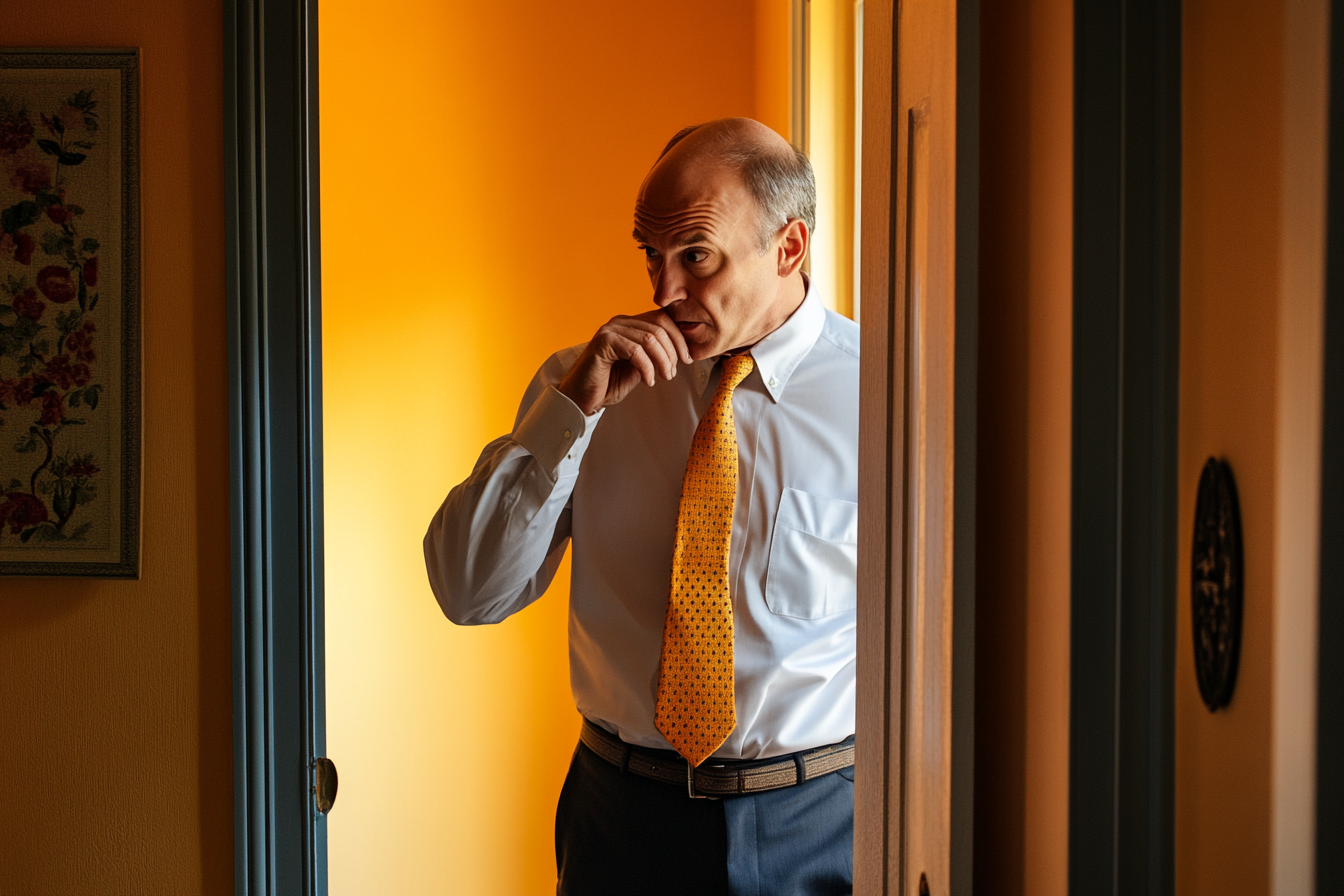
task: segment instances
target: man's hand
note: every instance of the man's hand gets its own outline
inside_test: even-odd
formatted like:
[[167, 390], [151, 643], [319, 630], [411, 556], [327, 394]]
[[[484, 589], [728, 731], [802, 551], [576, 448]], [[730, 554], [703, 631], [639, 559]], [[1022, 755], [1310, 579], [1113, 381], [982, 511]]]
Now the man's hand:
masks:
[[640, 381], [652, 387], [659, 378], [670, 380], [676, 375], [678, 363], [691, 363], [691, 355], [683, 335], [665, 311], [660, 309], [633, 316], [616, 316], [598, 330], [557, 390], [569, 398], [587, 415], [621, 402]]

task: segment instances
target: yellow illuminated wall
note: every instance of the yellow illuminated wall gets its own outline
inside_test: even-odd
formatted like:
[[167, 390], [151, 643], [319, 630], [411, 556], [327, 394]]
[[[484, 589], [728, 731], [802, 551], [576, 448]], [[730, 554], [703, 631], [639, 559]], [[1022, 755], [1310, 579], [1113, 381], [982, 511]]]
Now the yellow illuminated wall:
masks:
[[320, 45], [327, 592], [326, 596], [328, 752], [340, 768], [340, 796], [329, 822], [331, 892], [336, 896], [376, 893], [539, 894], [554, 891], [553, 811], [579, 728], [568, 687], [566, 636], [568, 564], [543, 600], [498, 627], [457, 628], [442, 617], [426, 581], [420, 542], [429, 519], [450, 487], [466, 476], [485, 442], [510, 430], [519, 396], [538, 365], [554, 350], [584, 340], [612, 314], [650, 308], [650, 288], [628, 232], [635, 189], [667, 138], [683, 125], [726, 115], [755, 115], [780, 130], [787, 129], [787, 93], [770, 90], [772, 66], [787, 86], [787, 51], [757, 51], [758, 37], [774, 35], [788, 0], [679, 0], [493, 4], [456, 0], [323, 0]]
[[854, 287], [855, 103], [856, 0], [809, 0], [808, 71], [808, 149], [818, 187], [817, 228], [810, 251], [810, 271], [829, 307], [854, 318]]

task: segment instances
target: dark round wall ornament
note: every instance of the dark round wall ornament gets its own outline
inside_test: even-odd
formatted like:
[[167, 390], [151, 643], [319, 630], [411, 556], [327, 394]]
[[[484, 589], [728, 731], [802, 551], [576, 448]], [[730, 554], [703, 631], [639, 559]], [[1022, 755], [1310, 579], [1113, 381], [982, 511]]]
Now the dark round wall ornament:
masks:
[[1209, 710], [1214, 711], [1230, 703], [1237, 674], [1241, 633], [1243, 584], [1242, 546], [1239, 503], [1231, 469], [1224, 460], [1210, 457], [1204, 466], [1199, 482], [1194, 527], [1191, 596], [1195, 667], [1201, 697]]

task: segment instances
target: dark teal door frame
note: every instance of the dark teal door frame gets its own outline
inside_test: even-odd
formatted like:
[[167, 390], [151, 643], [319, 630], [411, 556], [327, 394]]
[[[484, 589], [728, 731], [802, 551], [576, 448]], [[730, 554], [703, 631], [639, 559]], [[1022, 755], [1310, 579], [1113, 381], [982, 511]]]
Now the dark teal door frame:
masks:
[[313, 800], [313, 759], [325, 753], [320, 349], [316, 118], [316, 0], [225, 0], [225, 129], [228, 337], [232, 531], [235, 860], [235, 890], [238, 896], [319, 896], [326, 893], [326, 825]]
[[1176, 491], [1181, 189], [1181, 3], [1158, 0], [1093, 0], [1075, 4], [1074, 335], [1071, 560], [1071, 671], [1069, 805], [1069, 891], [1074, 894], [1166, 896], [1174, 891], [1174, 667], [1176, 608]]

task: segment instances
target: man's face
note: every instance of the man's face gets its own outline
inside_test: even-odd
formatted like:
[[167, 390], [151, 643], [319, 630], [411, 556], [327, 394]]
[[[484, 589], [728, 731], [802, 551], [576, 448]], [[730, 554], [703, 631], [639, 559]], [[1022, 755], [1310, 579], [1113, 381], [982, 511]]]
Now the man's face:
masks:
[[725, 165], [706, 161], [680, 162], [667, 156], [642, 184], [635, 210], [635, 238], [646, 257], [646, 266], [654, 289], [653, 302], [668, 313], [684, 335], [694, 360], [713, 357], [726, 351], [754, 344], [778, 327], [793, 310], [783, 289], [778, 238], [765, 253], [760, 253], [758, 207], [738, 173]]

